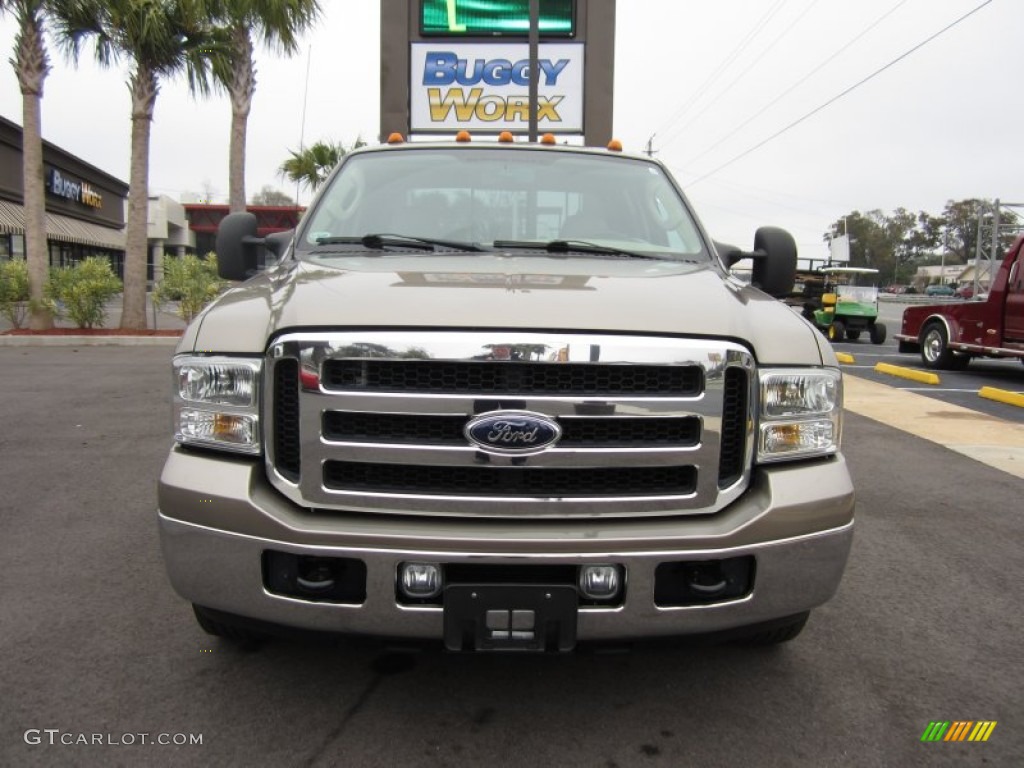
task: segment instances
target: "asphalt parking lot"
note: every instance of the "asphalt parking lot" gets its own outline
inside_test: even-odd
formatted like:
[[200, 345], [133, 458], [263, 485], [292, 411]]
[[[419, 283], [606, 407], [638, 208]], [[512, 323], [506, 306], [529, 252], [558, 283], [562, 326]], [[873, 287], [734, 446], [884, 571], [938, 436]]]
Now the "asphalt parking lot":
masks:
[[[785, 647], [768, 650], [693, 642], [608, 654], [583, 651], [567, 656], [452, 656], [432, 647], [409, 653], [371, 643], [335, 638], [276, 640], [255, 653], [244, 653], [203, 635], [165, 579], [156, 535], [155, 485], [169, 442], [169, 347], [0, 348], [0, 556], [4, 559], [0, 680], [0, 765], [531, 766], [739, 765], [776, 766], [1007, 766], [1024, 764], [1024, 667], [1021, 663], [1019, 584], [1024, 580], [1024, 521], [1019, 510], [1024, 481], [874, 420], [848, 413], [844, 447], [858, 489], [857, 534], [847, 574], [836, 598], [815, 612], [804, 634]], [[998, 723], [986, 743], [922, 743], [921, 735], [934, 720], [990, 720]], [[159, 736], [201, 738], [202, 744], [149, 744]], [[105, 743], [60, 743], [96, 735]]]

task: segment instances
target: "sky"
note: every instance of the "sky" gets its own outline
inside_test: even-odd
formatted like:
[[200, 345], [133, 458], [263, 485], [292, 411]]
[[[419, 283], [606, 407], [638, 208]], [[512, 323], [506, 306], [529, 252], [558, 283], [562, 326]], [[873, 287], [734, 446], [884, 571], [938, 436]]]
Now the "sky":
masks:
[[[713, 238], [748, 248], [759, 225], [782, 226], [793, 233], [803, 257], [820, 258], [825, 254], [823, 235], [832, 222], [853, 211], [906, 209], [939, 214], [949, 200], [979, 197], [1024, 204], [1024, 174], [1019, 163], [1024, 101], [1014, 96], [1022, 78], [1018, 37], [1024, 26], [1024, 3], [1019, 0], [730, 0], [619, 0], [616, 7], [614, 134], [628, 151], [642, 151], [648, 142], [681, 184]], [[365, 1], [321, 0], [322, 20], [303, 38], [301, 52], [289, 59], [261, 49], [257, 53], [257, 86], [248, 126], [247, 195], [268, 184], [295, 197], [297, 191], [277, 170], [300, 142], [377, 140], [379, 117], [379, 3]], [[96, 67], [87, 48], [75, 66], [51, 44], [52, 71], [46, 81], [42, 110], [43, 137], [113, 176], [127, 181], [130, 155], [130, 106], [126, 64], [108, 70]], [[150, 193], [226, 200], [230, 106], [224, 95], [195, 100], [181, 79], [162, 83], [151, 138]], [[12, 66], [0, 64], [0, 115], [21, 123], [21, 98]], [[0, 49], [11, 53], [15, 31], [12, 16], [0, 17]]]

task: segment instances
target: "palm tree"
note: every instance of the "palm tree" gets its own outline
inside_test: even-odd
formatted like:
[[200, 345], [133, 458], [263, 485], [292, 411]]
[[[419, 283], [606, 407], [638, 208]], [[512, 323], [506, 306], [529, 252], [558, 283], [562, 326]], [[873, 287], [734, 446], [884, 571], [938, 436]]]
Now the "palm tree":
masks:
[[320, 12], [318, 0], [213, 0], [210, 5], [218, 24], [223, 24], [228, 38], [228, 55], [214, 60], [214, 73], [217, 80], [229, 94], [232, 112], [229, 152], [229, 203], [231, 212], [243, 212], [246, 205], [245, 182], [245, 161], [247, 124], [256, 83], [255, 70], [253, 62], [253, 35], [261, 37], [264, 44], [287, 55], [295, 53], [298, 47], [298, 36], [316, 21]]
[[83, 41], [94, 41], [96, 60], [105, 67], [123, 57], [130, 61], [129, 89], [131, 94], [131, 153], [124, 275], [124, 292], [121, 329], [140, 329], [146, 327], [145, 297], [146, 289], [149, 150], [152, 118], [161, 80], [185, 71], [191, 92], [208, 93], [210, 57], [219, 53], [218, 43], [209, 23], [207, 10], [199, 0], [76, 0], [64, 18], [58, 20], [59, 36], [75, 58]]
[[[317, 142], [298, 151], [289, 150], [291, 157], [280, 166], [280, 173], [294, 183], [305, 185], [312, 193], [324, 182], [330, 173], [350, 150], [345, 148], [343, 144], [330, 142]], [[351, 149], [356, 149], [367, 144], [359, 136]]]
[[47, 280], [49, 264], [45, 226], [44, 172], [42, 157], [41, 122], [41, 102], [45, 78], [50, 71], [49, 60], [43, 36], [45, 7], [43, 0], [0, 0], [0, 15], [10, 11], [15, 17], [19, 30], [15, 38], [15, 53], [11, 61], [16, 73], [23, 100], [23, 205], [25, 213], [25, 251], [29, 274], [30, 306], [30, 328], [37, 330], [52, 328], [53, 316], [43, 307], [43, 288]]

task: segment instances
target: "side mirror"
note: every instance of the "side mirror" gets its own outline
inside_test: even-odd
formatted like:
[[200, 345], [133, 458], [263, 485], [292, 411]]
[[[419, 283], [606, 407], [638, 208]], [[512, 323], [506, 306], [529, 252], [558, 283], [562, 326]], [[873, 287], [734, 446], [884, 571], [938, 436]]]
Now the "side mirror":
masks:
[[[281, 232], [277, 232], [266, 235], [264, 239], [264, 246], [268, 255], [272, 257], [275, 263], [280, 261], [283, 257], [292, 241], [294, 234], [294, 229]], [[267, 259], [269, 267], [270, 259]]]
[[768, 294], [777, 298], [784, 298], [792, 292], [795, 281], [797, 262], [797, 248], [794, 238], [785, 230], [774, 227], [761, 227], [755, 233], [753, 256], [754, 258], [752, 283]]
[[727, 268], [730, 268], [747, 255], [739, 247], [729, 244], [713, 241], [714, 247]]
[[264, 243], [263, 239], [257, 237], [257, 218], [253, 213], [243, 212], [229, 214], [221, 222], [217, 231], [215, 247], [218, 261], [218, 271], [221, 278], [232, 280], [243, 280], [255, 273], [257, 266], [258, 246]]

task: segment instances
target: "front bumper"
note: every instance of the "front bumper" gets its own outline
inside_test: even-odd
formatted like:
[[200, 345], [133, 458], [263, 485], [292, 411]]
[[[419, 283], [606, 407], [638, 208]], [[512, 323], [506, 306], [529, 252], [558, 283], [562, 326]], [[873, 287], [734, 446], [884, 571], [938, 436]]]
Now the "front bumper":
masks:
[[[543, 563], [568, 565], [614, 563], [624, 567], [628, 586], [623, 603], [614, 607], [584, 606], [578, 610], [578, 640], [618, 640], [709, 632], [757, 624], [803, 612], [827, 601], [838, 587], [852, 541], [854, 493], [844, 458], [755, 469], [750, 489], [737, 501], [716, 515], [627, 520], [524, 521], [403, 517], [306, 510], [284, 499], [266, 482], [262, 463], [189, 452], [176, 447], [171, 451], [159, 484], [159, 523], [163, 553], [172, 585], [182, 597], [198, 605], [265, 622], [313, 630], [439, 640], [444, 632], [442, 607], [402, 605], [396, 597], [396, 575], [400, 562], [421, 561], [455, 564]], [[270, 593], [265, 589], [262, 562], [266, 549], [303, 555], [360, 559], [366, 566], [366, 599], [358, 605], [314, 602]], [[756, 559], [756, 579], [749, 595], [712, 604], [660, 608], [654, 601], [655, 569], [661, 563], [749, 556]]]

